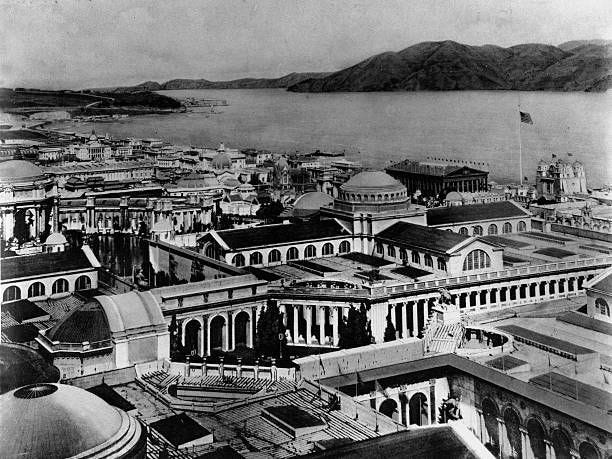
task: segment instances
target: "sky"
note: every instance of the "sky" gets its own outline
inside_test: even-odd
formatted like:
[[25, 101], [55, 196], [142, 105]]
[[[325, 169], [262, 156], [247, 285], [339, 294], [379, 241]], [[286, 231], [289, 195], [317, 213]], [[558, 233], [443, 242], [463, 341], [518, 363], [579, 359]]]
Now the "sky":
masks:
[[471, 45], [492, 44], [503, 46], [536, 42], [556, 45], [574, 39], [612, 39], [612, 0], [264, 0], [172, 1], [134, 0], [0, 0], [0, 87], [83, 88], [136, 84], [147, 80], [164, 81], [175, 78], [200, 78], [222, 80], [246, 77], [277, 77], [295, 71], [335, 71], [354, 64], [372, 55], [386, 51], [397, 51], [422, 41], [453, 40]]

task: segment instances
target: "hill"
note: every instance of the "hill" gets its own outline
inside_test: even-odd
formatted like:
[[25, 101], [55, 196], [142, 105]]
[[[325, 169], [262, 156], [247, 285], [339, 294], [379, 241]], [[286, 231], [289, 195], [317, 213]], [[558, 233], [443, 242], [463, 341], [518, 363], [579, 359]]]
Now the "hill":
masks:
[[523, 44], [507, 48], [490, 45], [470, 46], [451, 41], [420, 43], [398, 52], [386, 52], [369, 58], [353, 66], [323, 77], [306, 79], [288, 87], [291, 92], [372, 91], [464, 90], [548, 90], [571, 91], [605, 91], [610, 87], [612, 71], [611, 46], [609, 41], [578, 41], [565, 43], [559, 47], [541, 44]]

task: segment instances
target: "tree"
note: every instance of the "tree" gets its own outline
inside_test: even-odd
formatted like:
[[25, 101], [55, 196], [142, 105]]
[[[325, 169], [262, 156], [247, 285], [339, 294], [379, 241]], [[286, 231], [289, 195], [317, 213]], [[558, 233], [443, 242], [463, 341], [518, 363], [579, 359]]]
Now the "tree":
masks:
[[396, 330], [391, 320], [391, 316], [389, 314], [386, 319], [387, 321], [386, 328], [384, 334], [384, 342], [387, 342], [392, 341], [396, 339]]
[[367, 318], [367, 309], [363, 303], [358, 310], [352, 304], [348, 312], [348, 317], [343, 317], [339, 329], [339, 347], [347, 349], [371, 344], [372, 342], [371, 326], [370, 322]]
[[285, 328], [283, 324], [283, 316], [276, 302], [268, 299], [266, 307], [262, 309], [257, 324], [257, 333], [256, 346], [258, 353], [270, 357], [280, 358], [281, 348], [283, 355], [286, 355], [285, 349], [286, 347], [286, 340], [279, 340], [280, 335], [285, 335]]

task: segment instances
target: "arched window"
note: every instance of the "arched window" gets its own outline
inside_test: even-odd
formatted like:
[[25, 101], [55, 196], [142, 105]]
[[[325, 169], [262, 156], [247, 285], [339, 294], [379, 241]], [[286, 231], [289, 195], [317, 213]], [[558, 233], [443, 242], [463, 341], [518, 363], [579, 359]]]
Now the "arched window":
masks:
[[257, 251], [250, 254], [250, 265], [259, 265], [263, 263], [263, 257], [261, 253]]
[[402, 261], [406, 261], [408, 258], [406, 249], [402, 248], [400, 248], [399, 252], [399, 256]]
[[473, 228], [473, 235], [476, 236], [482, 236], [483, 232], [483, 228], [479, 225], [478, 225]]
[[469, 231], [467, 227], [461, 227], [459, 230], [459, 234], [467, 236], [469, 235]]
[[596, 311], [603, 315], [610, 317], [610, 309], [608, 304], [604, 298], [598, 297], [595, 302], [595, 305]]
[[395, 247], [391, 245], [388, 245], [387, 248], [387, 254], [390, 258], [391, 257], [395, 258], [396, 254]]
[[348, 253], [351, 251], [351, 247], [349, 242], [347, 241], [342, 241], [339, 247], [339, 252], [342, 253]]
[[52, 286], [52, 294], [64, 293], [69, 291], [69, 285], [67, 280], [62, 278], [60, 278], [55, 281]]
[[286, 258], [287, 261], [296, 260], [299, 258], [299, 254], [298, 249], [294, 247], [290, 247], [287, 251]]
[[28, 289], [28, 298], [43, 296], [45, 295], [45, 286], [43, 283], [39, 282], [34, 282], [36, 283], [31, 284], [29, 288]]
[[526, 223], [523, 221], [519, 221], [517, 227], [517, 231], [520, 232], [525, 232], [526, 230]]
[[19, 287], [15, 286], [10, 286], [4, 291], [3, 296], [3, 300], [4, 302], [17, 300], [21, 299], [21, 291]]
[[271, 263], [280, 262], [281, 260], [281, 254], [279, 250], [275, 249], [274, 249], [270, 251], [268, 257], [268, 262]]
[[424, 260], [425, 266], [434, 268], [433, 267], [433, 261], [432, 257], [428, 254], [427, 253], [424, 257]]
[[488, 235], [497, 235], [498, 233], [498, 229], [497, 225], [493, 224], [490, 224], [488, 228]]
[[205, 248], [204, 255], [210, 258], [216, 259], [217, 257], [215, 246], [212, 244], [208, 244]]
[[384, 252], [384, 248], [382, 243], [381, 242], [377, 242], [376, 245], [376, 253], [381, 254], [381, 256]]
[[330, 243], [325, 243], [322, 248], [322, 255], [324, 256], [329, 255], [333, 255], [334, 249], [333, 250], [333, 245]]
[[505, 234], [512, 233], [512, 227], [511, 223], [507, 222], [503, 224], [503, 233]]
[[441, 258], [438, 258], [437, 261], [438, 270], [446, 271], [446, 263], [445, 259]]
[[75, 283], [75, 290], [86, 290], [91, 289], [91, 279], [87, 276], [83, 275], [83, 276], [78, 277]]
[[418, 252], [414, 251], [412, 251], [412, 262], [416, 264], [420, 264], [420, 255]]
[[236, 254], [232, 259], [232, 265], [233, 265], [237, 267], [243, 267], [245, 264], [245, 259], [243, 255], [241, 254]]
[[482, 250], [476, 249], [469, 253], [466, 257], [463, 264], [463, 271], [467, 271], [478, 270], [488, 268], [491, 266], [491, 262], [490, 258], [488, 254]]
[[305, 247], [304, 254], [305, 258], [309, 258], [316, 257], [317, 255], [316, 247], [313, 245], [311, 244]]

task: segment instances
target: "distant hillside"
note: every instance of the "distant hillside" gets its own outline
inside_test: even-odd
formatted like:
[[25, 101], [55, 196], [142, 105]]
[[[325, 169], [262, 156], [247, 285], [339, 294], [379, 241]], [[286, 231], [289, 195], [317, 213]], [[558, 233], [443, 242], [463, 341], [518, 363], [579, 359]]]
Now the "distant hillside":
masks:
[[204, 79], [174, 79], [161, 84], [154, 81], [148, 81], [132, 87], [107, 88], [106, 91], [123, 92], [128, 92], [145, 90], [150, 91], [170, 90], [193, 89], [250, 89], [273, 88], [285, 88], [299, 83], [303, 80], [323, 77], [331, 74], [322, 72], [318, 73], [314, 72], [308, 73], [292, 73], [279, 78], [248, 78], [226, 81], [211, 81]]
[[524, 44], [506, 48], [491, 45], [479, 46], [470, 46], [450, 41], [420, 43], [398, 52], [387, 52], [369, 58], [353, 66], [323, 77], [306, 79], [289, 87], [290, 92], [372, 91], [464, 90], [548, 90], [571, 91], [606, 91], [612, 83], [612, 47], [609, 41], [569, 41], [558, 47], [540, 44]]

